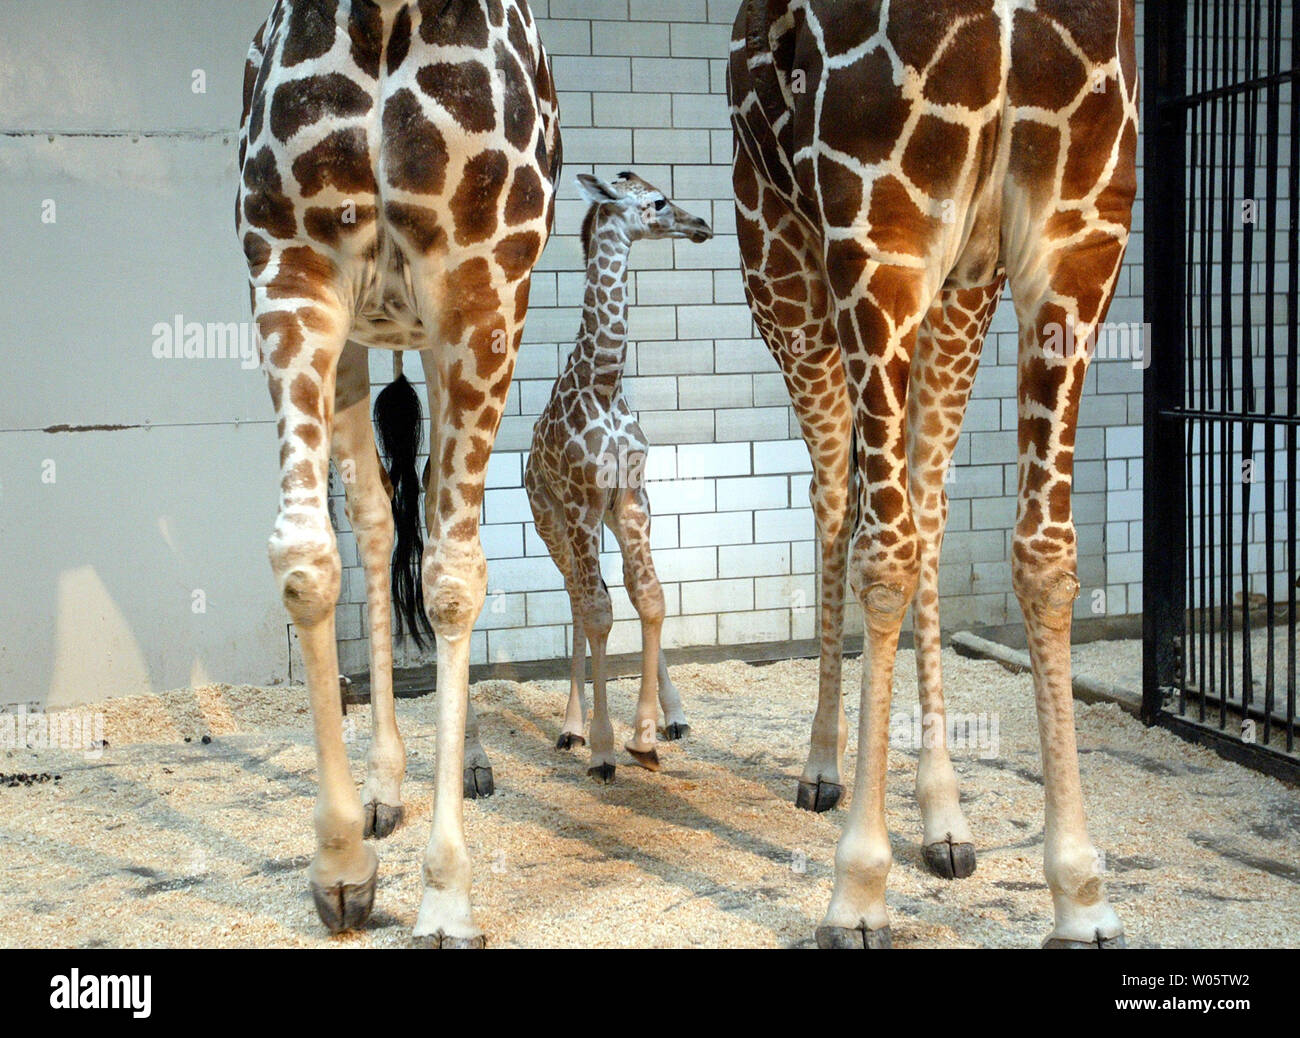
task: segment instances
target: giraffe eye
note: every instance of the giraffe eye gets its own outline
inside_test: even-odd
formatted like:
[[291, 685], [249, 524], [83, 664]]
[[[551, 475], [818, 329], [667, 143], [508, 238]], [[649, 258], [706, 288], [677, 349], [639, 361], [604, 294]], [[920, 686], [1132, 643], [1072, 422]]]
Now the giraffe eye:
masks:
[[666, 199], [657, 199], [654, 205], [656, 211], [661, 211], [666, 208], [667, 204]]

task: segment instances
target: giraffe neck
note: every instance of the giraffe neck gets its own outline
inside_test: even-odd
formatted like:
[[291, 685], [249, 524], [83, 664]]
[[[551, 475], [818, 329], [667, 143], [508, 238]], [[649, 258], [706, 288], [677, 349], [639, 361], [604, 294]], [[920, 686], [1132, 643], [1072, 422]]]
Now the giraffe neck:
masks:
[[596, 394], [608, 402], [619, 394], [627, 354], [628, 268], [631, 240], [620, 221], [602, 218], [598, 213], [588, 253], [587, 279], [582, 323], [569, 367], [580, 374], [579, 384], [590, 386]]

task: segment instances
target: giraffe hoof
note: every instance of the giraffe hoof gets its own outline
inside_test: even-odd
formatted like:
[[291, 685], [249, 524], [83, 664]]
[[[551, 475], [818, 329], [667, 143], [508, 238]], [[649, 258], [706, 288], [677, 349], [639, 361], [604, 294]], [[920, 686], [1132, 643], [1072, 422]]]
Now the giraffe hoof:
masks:
[[837, 806], [843, 796], [844, 788], [841, 784], [827, 782], [819, 779], [817, 782], [799, 781], [796, 799], [796, 807], [818, 813], [829, 811]]
[[665, 741], [678, 741], [686, 738], [691, 729], [689, 724], [683, 723], [673, 723], [659, 729], [659, 733]]
[[413, 938], [412, 945], [416, 948], [431, 950], [482, 950], [486, 948], [486, 938], [482, 935], [471, 937], [454, 937], [446, 935], [440, 931], [434, 935]]
[[1121, 933], [1109, 938], [1103, 936], [1099, 930], [1092, 941], [1086, 941], [1053, 937], [1049, 937], [1043, 944], [1043, 949], [1090, 949], [1097, 950], [1126, 949], [1127, 945], [1123, 934]]
[[817, 946], [822, 949], [878, 950], [892, 948], [892, 940], [890, 928], [886, 926], [875, 930], [827, 926], [821, 926], [816, 931]]
[[973, 875], [976, 870], [976, 853], [974, 845], [969, 843], [954, 843], [947, 840], [923, 846], [923, 858], [930, 871], [937, 876], [950, 880], [963, 879]]
[[611, 784], [614, 780], [616, 769], [615, 765], [606, 763], [598, 765], [588, 769], [588, 775], [600, 784]]
[[661, 763], [657, 751], [653, 748], [644, 751], [634, 749], [630, 745], [625, 747], [630, 756], [642, 767], [653, 772], [658, 772], [661, 768]]
[[491, 767], [471, 766], [465, 768], [463, 774], [463, 794], [465, 799], [475, 799], [489, 797], [495, 792], [493, 772]]
[[365, 805], [364, 839], [382, 839], [392, 834], [400, 825], [404, 816], [404, 807], [400, 805], [394, 806], [378, 802], [372, 802]]
[[567, 732], [562, 732], [557, 741], [556, 746], [557, 749], [567, 751], [577, 747], [586, 745], [586, 739], [583, 735]]
[[373, 906], [377, 882], [378, 866], [376, 861], [375, 869], [368, 879], [358, 884], [341, 883], [331, 887], [326, 887], [314, 882], [310, 884], [312, 894], [319, 917], [332, 935], [361, 927], [370, 916]]

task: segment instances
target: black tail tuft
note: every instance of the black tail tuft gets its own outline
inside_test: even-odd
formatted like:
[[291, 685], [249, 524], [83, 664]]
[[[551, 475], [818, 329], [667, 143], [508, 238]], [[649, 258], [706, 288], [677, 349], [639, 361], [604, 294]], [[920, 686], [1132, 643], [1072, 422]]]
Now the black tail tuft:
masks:
[[392, 507], [395, 526], [395, 541], [391, 567], [391, 582], [396, 618], [396, 635], [399, 640], [408, 632], [418, 648], [434, 641], [434, 633], [424, 609], [421, 573], [423, 530], [421, 519], [421, 501], [423, 491], [417, 465], [423, 439], [422, 410], [417, 392], [403, 374], [399, 376], [379, 394], [375, 402], [373, 416], [380, 451], [394, 488]]

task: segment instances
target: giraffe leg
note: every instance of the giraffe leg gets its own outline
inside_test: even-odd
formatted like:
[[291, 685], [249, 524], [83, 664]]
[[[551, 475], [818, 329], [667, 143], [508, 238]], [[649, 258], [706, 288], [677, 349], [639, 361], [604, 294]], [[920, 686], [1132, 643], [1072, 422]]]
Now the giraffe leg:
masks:
[[625, 747], [638, 762], [652, 770], [658, 770], [659, 762], [655, 746], [660, 705], [664, 713], [666, 738], [680, 739], [690, 732], [677, 689], [669, 683], [666, 687], [660, 684], [662, 653], [662, 628], [665, 611], [664, 595], [654, 567], [650, 546], [651, 517], [648, 497], [642, 487], [620, 493], [609, 519], [622, 553], [625, 587], [641, 621], [643, 645], [641, 682], [633, 738]]
[[828, 912], [817, 932], [818, 946], [836, 948], [889, 947], [890, 935], [884, 894], [892, 856], [884, 812], [889, 744], [889, 726], [893, 671], [901, 626], [920, 579], [921, 549], [906, 489], [905, 414], [909, 372], [919, 325], [930, 301], [924, 271], [881, 264], [854, 242], [833, 252], [832, 283], [850, 287], [840, 302], [838, 329], [856, 415], [858, 442], [858, 527], [851, 552], [850, 585], [863, 608], [866, 632], [855, 788], [843, 835], [836, 850], [835, 886]]
[[[568, 586], [572, 569], [572, 554], [566, 532], [564, 514], [560, 503], [537, 475], [530, 463], [525, 472], [525, 486], [536, 529]], [[585, 671], [587, 644], [578, 603], [571, 595], [571, 608], [573, 620], [573, 637], [570, 690], [563, 727], [557, 742], [557, 749], [568, 750], [587, 741], [584, 736], [587, 707], [585, 693]]]
[[333, 933], [358, 926], [368, 918], [373, 904], [378, 864], [373, 848], [363, 842], [364, 815], [345, 749], [335, 628], [335, 609], [340, 588], [341, 564], [327, 505], [331, 427], [334, 421], [336, 369], [349, 329], [348, 313], [334, 285], [331, 263], [309, 249], [298, 247], [276, 251], [253, 280], [254, 313], [263, 342], [264, 365], [278, 418], [281, 462], [281, 489], [278, 513], [269, 544], [270, 563], [285, 604], [300, 638], [313, 717], [319, 789], [314, 816], [317, 850], [309, 870], [310, 886], [320, 918]]
[[947, 476], [979, 362], [983, 341], [1002, 290], [1001, 276], [993, 284], [971, 289], [944, 289], [934, 303], [920, 332], [908, 390], [908, 482], [912, 508], [922, 547], [922, 562], [918, 592], [912, 607], [924, 738], [919, 749], [916, 789], [923, 820], [923, 859], [932, 872], [946, 879], [966, 878], [975, 872], [976, 856], [973, 838], [960, 806], [957, 782], [946, 741], [947, 727], [942, 684], [938, 575], [941, 548], [948, 515]]
[[347, 516], [356, 537], [365, 576], [369, 626], [371, 705], [373, 716], [373, 735], [367, 759], [367, 773], [362, 793], [365, 816], [365, 837], [385, 838], [397, 828], [403, 817], [401, 787], [405, 772], [405, 750], [396, 722], [393, 689], [393, 649], [391, 615], [390, 559], [393, 552], [394, 526], [389, 489], [377, 453], [371, 424], [368, 359], [365, 347], [349, 342], [340, 360], [332, 450], [345, 488]]
[[606, 646], [612, 623], [612, 605], [599, 566], [599, 529], [602, 507], [589, 507], [570, 533], [572, 572], [569, 587], [570, 598], [575, 605], [575, 627], [580, 622], [591, 651], [593, 709], [589, 732], [591, 753], [588, 774], [599, 783], [613, 782], [616, 768], [614, 734], [606, 697]]
[[[818, 702], [813, 722], [808, 760], [798, 783], [796, 801], [799, 807], [818, 812], [833, 809], [843, 797], [842, 762], [848, 734], [841, 689], [846, 572], [851, 523], [849, 516], [850, 450], [852, 419], [830, 298], [818, 253], [810, 241], [806, 227], [769, 187], [762, 186], [746, 151], [738, 149], [734, 167], [740, 247], [747, 294], [758, 327], [781, 369], [814, 468], [809, 492], [816, 519], [822, 559], [818, 624], [820, 647]], [[772, 225], [767, 224], [773, 213], [781, 214]]]
[[585, 678], [587, 647], [587, 640], [581, 617], [575, 606], [572, 610], [573, 643], [572, 647], [570, 677], [570, 690], [563, 727], [557, 742], [557, 749], [566, 750], [586, 744], [585, 731], [587, 704], [585, 693]]
[[437, 641], [437, 737], [433, 822], [423, 864], [424, 894], [413, 934], [428, 946], [482, 948], [486, 940], [473, 918], [470, 899], [471, 865], [464, 829], [464, 803], [471, 781], [478, 796], [492, 791], [490, 766], [481, 749], [469, 701], [468, 680], [471, 634], [486, 598], [487, 566], [478, 530], [488, 461], [509, 390], [528, 297], [527, 278], [502, 286], [482, 259], [468, 259], [449, 273], [413, 264], [412, 281], [420, 295], [420, 312], [427, 326], [435, 330], [435, 344], [424, 359], [429, 388], [432, 436], [430, 476], [426, 499], [426, 522], [430, 532], [422, 563], [423, 600]]
[[[671, 679], [666, 661], [666, 657], [661, 645], [658, 657], [658, 691], [660, 706], [664, 713], [665, 721], [661, 734], [665, 741], [675, 741], [686, 738], [690, 733], [691, 727], [685, 720], [680, 693]], [[681, 720], [673, 721], [668, 718], [679, 716]]]
[[[481, 744], [477, 715], [472, 702], [467, 699], [463, 751], [462, 791], [465, 799], [477, 799], [491, 796], [495, 793], [494, 774], [490, 759]], [[425, 473], [426, 545], [432, 544], [435, 533], [435, 509], [441, 506], [439, 490], [439, 479], [435, 478], [432, 466], [432, 458], [441, 456], [442, 452], [431, 450], [431, 462]], [[438, 392], [444, 377], [434, 351], [422, 351], [421, 358], [426, 377], [426, 384], [432, 393]], [[430, 444], [436, 444], [441, 433], [438, 414], [430, 414]]]
[[[1035, 305], [1034, 300], [1016, 304], [1021, 320], [1019, 371], [1019, 489], [1018, 516], [1012, 546], [1013, 586], [1024, 616], [1035, 688], [1045, 787], [1045, 873], [1054, 904], [1055, 925], [1046, 947], [1122, 947], [1124, 930], [1104, 894], [1101, 859], [1087, 832], [1078, 763], [1071, 674], [1070, 648], [1073, 606], [1080, 589], [1077, 573], [1077, 544], [1071, 504], [1074, 448], [1079, 404], [1089, 359], [1082, 345], [1065, 357], [1045, 343], [1060, 341], [1061, 329], [1084, 328], [1093, 315], [1079, 316], [1077, 303], [1055, 299]], [[1114, 270], [1098, 271], [1095, 249], [1057, 257], [1057, 277], [1071, 284], [1114, 284]], [[1109, 251], [1116, 270], [1123, 245]], [[1095, 320], [1102, 320], [1109, 302], [1109, 290]]]

